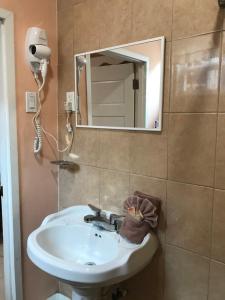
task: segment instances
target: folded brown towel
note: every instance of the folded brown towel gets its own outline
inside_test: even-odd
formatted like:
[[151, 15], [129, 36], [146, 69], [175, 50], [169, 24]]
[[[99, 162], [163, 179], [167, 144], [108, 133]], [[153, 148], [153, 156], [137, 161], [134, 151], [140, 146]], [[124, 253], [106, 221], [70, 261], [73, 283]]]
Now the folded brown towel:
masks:
[[124, 203], [124, 209], [127, 213], [120, 230], [120, 236], [127, 238], [130, 242], [138, 244], [142, 242], [147, 233], [152, 229], [156, 228], [158, 224], [158, 219], [160, 208], [160, 203], [161, 203], [160, 199], [151, 196], [138, 191], [136, 191], [133, 196], [128, 197], [128, 198]]
[[160, 211], [161, 204], [161, 200], [159, 198], [151, 196], [151, 195], [146, 194], [139, 191], [135, 191], [134, 194], [136, 196], [140, 196], [138, 197], [147, 199], [154, 204], [157, 209], [157, 213], [161, 212]]

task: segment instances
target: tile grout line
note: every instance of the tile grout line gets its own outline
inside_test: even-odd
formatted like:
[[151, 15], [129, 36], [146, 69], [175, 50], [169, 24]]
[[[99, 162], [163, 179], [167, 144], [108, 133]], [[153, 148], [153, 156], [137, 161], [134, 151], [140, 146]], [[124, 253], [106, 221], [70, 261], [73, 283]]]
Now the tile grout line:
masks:
[[215, 147], [214, 166], [213, 186], [214, 186], [213, 192], [212, 207], [211, 217], [210, 236], [210, 260], [209, 267], [208, 280], [208, 284], [207, 299], [209, 300], [210, 294], [210, 288], [211, 268], [211, 263], [213, 252], [212, 254], [213, 246], [213, 221], [215, 200], [216, 180], [216, 170], [217, 152], [218, 136], [219, 116], [220, 95], [221, 85], [222, 69], [223, 49], [223, 34], [221, 31], [220, 36], [220, 40], [219, 59], [219, 68], [218, 85], [218, 89], [217, 108], [216, 127], [216, 138]]
[[215, 30], [204, 32], [202, 32], [197, 34], [193, 34], [189, 36], [186, 36], [178, 38], [172, 39], [172, 41], [177, 42], [184, 40], [195, 38], [202, 36], [208, 35], [216, 33], [220, 33], [224, 31], [225, 31], [225, 29], [217, 29], [219, 30]]
[[[101, 170], [98, 171], [99, 180], [98, 195], [99, 199], [98, 201], [100, 209], [101, 207], [101, 196], [102, 192], [101, 194], [102, 188], [102, 181]], [[100, 148], [100, 133], [99, 129], [97, 129], [97, 133], [98, 145], [98, 152], [96, 164], [97, 165], [99, 160]]]
[[211, 112], [175, 112], [171, 111], [170, 114], [177, 115], [217, 115], [217, 111]]
[[172, 18], [171, 22], [172, 20], [171, 29], [171, 43], [172, 45], [173, 37], [173, 33], [174, 19], [174, 7], [175, 9], [174, 1], [176, 0], [172, 0]]
[[[167, 239], [167, 217], [168, 213], [167, 211], [168, 207], [167, 203], [168, 199], [168, 190], [169, 170], [169, 147], [170, 127], [170, 120], [171, 104], [172, 84], [172, 65], [173, 45], [173, 33], [174, 13], [174, 1], [176, 0], [172, 0], [172, 11], [171, 38], [170, 46], [169, 61], [169, 89], [168, 93], [169, 101], [167, 125], [167, 170], [167, 174], [165, 182], [166, 193], [165, 198], [165, 215], [166, 213], [165, 220], [165, 230], [164, 235], [165, 233], [164, 241], [165, 245], [166, 245]], [[164, 266], [163, 286], [163, 299], [165, 298], [166, 284], [166, 271]], [[165, 252], [164, 254], [166, 258], [166, 247], [165, 248]]]
[[131, 168], [132, 170], [131, 165], [131, 147], [132, 149], [131, 145], [132, 141], [132, 137], [133, 133], [131, 134], [129, 134], [129, 153], [128, 151], [129, 155], [128, 153], [129, 157], [129, 173], [128, 171], [129, 177], [129, 190], [128, 194], [131, 195], [131, 175], [132, 177]]
[[209, 256], [202, 255], [197, 252], [190, 249], [185, 248], [181, 246], [177, 245], [167, 241], [166, 244], [167, 245], [171, 247], [173, 247], [179, 249], [180, 249], [189, 253], [205, 259], [208, 260], [209, 264], [211, 260]]
[[121, 173], [125, 175], [125, 174], [129, 176], [130, 174], [131, 176], [133, 175], [135, 176], [148, 178], [152, 180], [165, 181], [172, 182], [185, 185], [190, 185], [198, 187], [210, 189], [214, 189], [220, 191], [225, 192], [225, 188], [216, 188], [212, 185], [205, 185], [196, 183], [181, 181], [177, 180], [173, 178], [169, 179], [171, 178], [161, 177], [151, 176], [144, 174], [139, 173], [131, 172], [128, 170], [115, 169], [104, 167], [98, 166], [93, 164], [89, 164], [84, 162], [76, 162], [78, 163], [83, 166], [84, 166], [92, 168], [104, 170], [108, 171]]
[[157, 177], [131, 172], [123, 170], [113, 169], [101, 167], [94, 165], [86, 164], [82, 162], [79, 162], [79, 165], [96, 169], [101, 171], [102, 170], [118, 173], [129, 176], [132, 176], [143, 177], [150, 180], [157, 181], [165, 182], [178, 183], [178, 184], [191, 186], [198, 187], [204, 189], [209, 189], [223, 192], [224, 194], [225, 190], [225, 189], [221, 188], [216, 188], [213, 186], [204, 185], [188, 182], [179, 181], [174, 179]]
[[[167, 170], [165, 182], [165, 210], [165, 214], [166, 214], [165, 218], [166, 226], [165, 224], [164, 241], [166, 246], [167, 238], [166, 234], [167, 230], [167, 215], [168, 215], [167, 211], [168, 189], [167, 189], [169, 174], [169, 146], [170, 126], [170, 121], [171, 103], [172, 83], [172, 63], [173, 43], [173, 27], [174, 19], [173, 21], [174, 15], [174, 0], [172, 0], [172, 10], [171, 31], [171, 40], [170, 44], [169, 63], [169, 89], [168, 94], [169, 92], [168, 98], [169, 106], [168, 104], [167, 127], [166, 152], [167, 160], [166, 162], [167, 166]], [[162, 283], [163, 287], [162, 288], [162, 296], [164, 300], [166, 296], [166, 270], [164, 265], [164, 271]], [[166, 248], [165, 246], [164, 253], [164, 257], [166, 257]], [[165, 49], [168, 49], [168, 45], [167, 43], [167, 48]]]

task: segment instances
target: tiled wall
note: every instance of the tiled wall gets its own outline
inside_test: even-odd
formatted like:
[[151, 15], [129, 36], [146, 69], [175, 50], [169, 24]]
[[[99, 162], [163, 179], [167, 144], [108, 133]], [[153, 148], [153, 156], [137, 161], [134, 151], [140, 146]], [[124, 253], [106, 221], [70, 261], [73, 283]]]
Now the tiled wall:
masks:
[[63, 208], [74, 204], [90, 202], [108, 209], [118, 209], [129, 194], [137, 189], [161, 198], [164, 204], [159, 233], [162, 246], [151, 264], [142, 272], [123, 284], [129, 291], [126, 300], [225, 300], [225, 107], [225, 35], [224, 14], [218, 9], [217, 0], [67, 0], [58, 0], [59, 34], [59, 125], [64, 119], [62, 104], [67, 90], [73, 90], [73, 54], [81, 52], [163, 35], [167, 38], [164, 95], [163, 130], [161, 134], [121, 131], [77, 129], [73, 151], [80, 155], [80, 169], [73, 173], [64, 170], [60, 170], [59, 193], [59, 206]]

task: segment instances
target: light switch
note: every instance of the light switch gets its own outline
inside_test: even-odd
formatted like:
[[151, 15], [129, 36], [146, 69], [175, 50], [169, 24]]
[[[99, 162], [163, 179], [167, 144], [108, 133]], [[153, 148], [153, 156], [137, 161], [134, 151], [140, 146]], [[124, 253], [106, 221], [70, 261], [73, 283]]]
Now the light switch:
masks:
[[30, 112], [34, 113], [37, 112], [37, 93], [35, 92], [31, 92], [27, 91], [26, 94], [26, 112]]

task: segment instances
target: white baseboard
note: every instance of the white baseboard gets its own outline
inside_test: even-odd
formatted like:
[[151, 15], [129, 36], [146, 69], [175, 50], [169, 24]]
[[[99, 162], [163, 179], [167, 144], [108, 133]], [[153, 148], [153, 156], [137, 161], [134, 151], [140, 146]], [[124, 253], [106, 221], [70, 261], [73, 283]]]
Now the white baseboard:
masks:
[[71, 299], [67, 297], [62, 294], [58, 293], [55, 294], [50, 297], [46, 299], [48, 300], [71, 300]]

